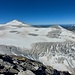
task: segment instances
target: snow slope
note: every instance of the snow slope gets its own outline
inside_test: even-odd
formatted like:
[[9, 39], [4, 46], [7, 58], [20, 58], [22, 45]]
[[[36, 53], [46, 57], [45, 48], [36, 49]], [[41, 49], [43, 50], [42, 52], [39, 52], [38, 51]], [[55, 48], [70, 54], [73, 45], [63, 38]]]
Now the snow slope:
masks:
[[[75, 51], [75, 35], [74, 33], [70, 31], [65, 29], [58, 25], [56, 26], [45, 28], [39, 28], [30, 26], [27, 24], [23, 24], [23, 23], [16, 20], [14, 20], [12, 21], [0, 26], [0, 45], [2, 45], [6, 46], [4, 49], [9, 49], [10, 53], [9, 51], [9, 54], [19, 55], [18, 54], [23, 56], [27, 56], [29, 58], [34, 60], [38, 60], [42, 62], [46, 65], [50, 65], [56, 69], [64, 71], [64, 70], [66, 71], [70, 71], [68, 72], [74, 73], [74, 71], [73, 71], [75, 67], [74, 63], [75, 61], [74, 53]], [[14, 50], [9, 48], [9, 47], [7, 48], [7, 46], [11, 46], [15, 46], [17, 48]], [[0, 47], [0, 53], [1, 53], [5, 54], [4, 53], [2, 50], [3, 47]], [[8, 53], [7, 51], [6, 53]], [[17, 49], [18, 48], [20, 49]]]
[[14, 21], [11, 21], [5, 24], [5, 25], [9, 25], [20, 26], [20, 25], [23, 26], [30, 26], [27, 24], [25, 24], [17, 20], [12, 20]]

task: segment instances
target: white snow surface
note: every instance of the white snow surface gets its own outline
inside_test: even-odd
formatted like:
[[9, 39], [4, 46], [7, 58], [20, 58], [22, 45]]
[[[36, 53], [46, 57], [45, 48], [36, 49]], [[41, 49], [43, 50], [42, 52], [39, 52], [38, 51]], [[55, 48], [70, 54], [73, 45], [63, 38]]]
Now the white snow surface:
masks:
[[25, 24], [17, 20], [12, 20], [14, 21], [11, 21], [5, 24], [6, 25], [18, 25], [29, 26], [28, 24]]
[[[7, 45], [11, 46], [10, 45], [14, 46], [19, 47], [22, 49], [32, 50], [30, 49], [32, 49], [32, 45], [38, 42], [38, 43], [40, 42], [44, 43], [42, 42], [64, 42], [70, 40], [68, 41], [72, 41], [75, 42], [75, 34], [72, 32], [63, 28], [60, 26], [59, 27], [61, 32], [59, 37], [58, 38], [54, 37], [55, 38], [47, 37], [47, 35], [48, 33], [59, 29], [50, 27], [46, 28], [42, 28], [32, 27], [27, 24], [23, 24], [23, 23], [16, 20], [14, 20], [12, 21], [0, 26], [0, 45]], [[65, 60], [67, 59], [69, 58], [67, 57], [68, 58], [63, 57], [66, 59], [63, 61], [65, 63], [57, 63], [55, 59], [59, 58], [57, 57], [62, 57], [57, 55], [54, 57], [53, 57], [49, 60], [48, 61], [47, 56], [39, 57], [39, 61], [43, 62], [43, 64], [52, 66], [54, 68], [58, 70], [65, 71], [69, 71], [71, 73], [70, 69], [69, 69], [66, 67], [70, 65], [69, 64], [68, 61]], [[24, 27], [18, 28], [17, 26], [21, 25], [26, 27]], [[13, 52], [12, 53], [15, 55], [18, 55]], [[74, 60], [71, 62], [75, 63], [75, 60]], [[16, 25], [16, 27], [14, 26], [11, 25]], [[73, 47], [74, 48], [75, 50], [75, 47]], [[34, 67], [37, 68], [39, 67]], [[74, 64], [73, 65], [75, 66]]]

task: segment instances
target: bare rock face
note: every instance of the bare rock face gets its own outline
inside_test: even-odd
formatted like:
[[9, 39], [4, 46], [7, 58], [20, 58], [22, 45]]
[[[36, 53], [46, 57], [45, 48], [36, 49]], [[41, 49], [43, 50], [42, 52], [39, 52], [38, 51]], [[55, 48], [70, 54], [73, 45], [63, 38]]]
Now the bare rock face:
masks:
[[48, 32], [48, 34], [46, 36], [50, 38], [59, 38], [60, 34], [61, 34], [61, 30], [56, 30], [54, 31]]
[[51, 68], [53, 67], [43, 65], [43, 64], [37, 61], [34, 61], [24, 57], [19, 56], [15, 56], [11, 55], [12, 56], [6, 55], [0, 55], [0, 75], [2, 74], [5, 75], [72, 75], [67, 72], [66, 72], [56, 71], [58, 70]]

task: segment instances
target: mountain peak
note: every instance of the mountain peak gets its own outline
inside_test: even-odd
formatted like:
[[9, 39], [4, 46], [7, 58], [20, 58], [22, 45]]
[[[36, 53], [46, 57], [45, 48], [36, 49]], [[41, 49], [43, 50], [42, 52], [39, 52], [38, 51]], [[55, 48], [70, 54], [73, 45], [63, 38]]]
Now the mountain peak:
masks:
[[50, 27], [54, 28], [61, 29], [64, 27], [60, 27], [62, 26], [55, 24], [57, 25], [53, 25]]
[[11, 21], [5, 24], [8, 25], [23, 25], [23, 23], [17, 20], [12, 20], [14, 21]]
[[10, 22], [20, 22], [17, 20], [13, 20]]

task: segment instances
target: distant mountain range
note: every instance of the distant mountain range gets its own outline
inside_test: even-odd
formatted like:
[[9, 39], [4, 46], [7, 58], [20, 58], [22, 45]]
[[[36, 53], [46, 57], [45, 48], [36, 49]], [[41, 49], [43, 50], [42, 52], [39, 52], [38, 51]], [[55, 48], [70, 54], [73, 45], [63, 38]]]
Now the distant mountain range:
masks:
[[66, 29], [73, 31], [75, 31], [75, 24], [54, 24], [50, 25], [32, 25], [32, 26], [40, 28], [40, 27], [44, 27], [42, 28], [46, 27], [45, 28], [48, 27], [55, 25], [59, 25]]

